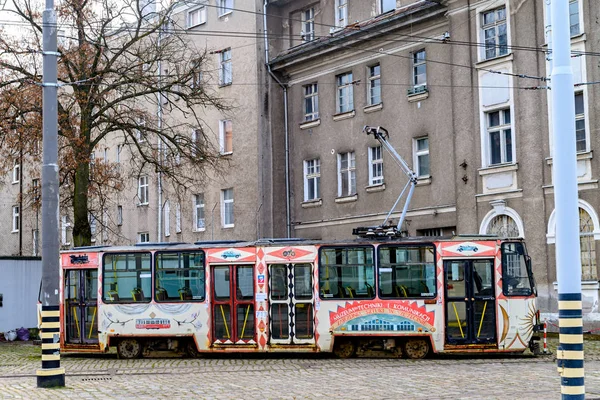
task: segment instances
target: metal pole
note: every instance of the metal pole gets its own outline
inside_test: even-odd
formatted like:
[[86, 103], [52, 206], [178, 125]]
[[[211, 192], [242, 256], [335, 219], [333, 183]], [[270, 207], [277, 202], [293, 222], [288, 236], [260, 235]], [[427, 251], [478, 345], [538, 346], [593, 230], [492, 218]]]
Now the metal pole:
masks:
[[570, 52], [569, 0], [552, 0], [551, 5], [551, 33], [553, 48], [551, 82], [551, 91], [553, 110], [553, 168], [556, 221], [556, 263], [558, 287], [559, 329], [559, 348], [557, 352], [558, 370], [561, 377], [561, 391], [562, 399], [585, 399], [584, 375], [583, 334], [581, 285], [581, 268], [579, 235], [578, 194], [576, 167], [574, 84]]
[[59, 271], [59, 210], [58, 157], [57, 72], [57, 26], [53, 0], [46, 0], [46, 8], [43, 13], [43, 147], [42, 186], [42, 271], [41, 310], [42, 368], [37, 370], [37, 387], [65, 387], [65, 369], [60, 367], [60, 346]]

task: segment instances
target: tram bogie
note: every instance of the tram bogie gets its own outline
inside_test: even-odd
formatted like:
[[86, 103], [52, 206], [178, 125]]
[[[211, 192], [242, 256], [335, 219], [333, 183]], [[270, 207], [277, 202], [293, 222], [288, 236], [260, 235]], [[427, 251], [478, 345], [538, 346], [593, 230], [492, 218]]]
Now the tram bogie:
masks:
[[61, 255], [61, 347], [63, 351], [105, 351], [114, 346], [121, 358], [135, 358], [150, 355], [156, 351], [169, 351], [194, 356], [214, 352], [330, 352], [341, 358], [357, 356], [423, 358], [438, 352], [522, 352], [536, 346], [534, 332], [539, 326], [535, 284], [531, 270], [531, 263], [522, 240], [484, 237], [449, 239], [410, 239], [329, 243], [310, 241], [153, 245], [72, 250]]

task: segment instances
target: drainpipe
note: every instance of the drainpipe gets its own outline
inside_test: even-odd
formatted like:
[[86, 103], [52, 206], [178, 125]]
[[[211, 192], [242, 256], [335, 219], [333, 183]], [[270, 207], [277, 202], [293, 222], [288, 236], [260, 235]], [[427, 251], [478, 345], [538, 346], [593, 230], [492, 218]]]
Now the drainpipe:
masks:
[[[158, 192], [157, 199], [157, 237], [156, 242], [161, 242], [162, 240], [162, 171], [160, 167], [162, 154], [162, 140], [159, 134], [157, 146], [158, 148], [159, 165], [157, 179], [157, 188]], [[158, 95], [157, 126], [159, 133], [162, 128], [162, 91], [159, 90]], [[159, 60], [158, 65], [158, 87], [160, 90], [161, 85], [162, 64]], [[158, 35], [158, 40], [157, 44], [160, 49], [161, 41], [162, 27], [160, 27]]]
[[287, 238], [291, 238], [290, 194], [290, 179], [289, 156], [289, 141], [288, 118], [288, 97], [287, 86], [278, 79], [272, 71], [269, 62], [269, 48], [267, 34], [267, 13], [266, 15], [268, 0], [264, 0], [263, 9], [263, 30], [265, 49], [265, 63], [268, 73], [283, 90], [284, 104], [284, 118], [285, 140], [285, 175], [286, 197], [286, 228]]

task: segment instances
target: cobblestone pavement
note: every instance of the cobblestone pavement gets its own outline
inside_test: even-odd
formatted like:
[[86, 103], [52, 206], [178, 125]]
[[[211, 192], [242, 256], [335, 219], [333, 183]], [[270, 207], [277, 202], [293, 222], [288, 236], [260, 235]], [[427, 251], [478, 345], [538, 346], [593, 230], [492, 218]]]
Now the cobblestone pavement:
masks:
[[[438, 357], [416, 361], [401, 359], [353, 359], [343, 360], [320, 356], [213, 356], [196, 359], [165, 357], [134, 360], [120, 360], [113, 354], [87, 356], [63, 354], [61, 362], [67, 372], [65, 389], [40, 389], [36, 387], [35, 370], [41, 367], [40, 347], [25, 343], [0, 343], [0, 399], [58, 399], [127, 398], [144, 399], [167, 398], [212, 399], [303, 399], [322, 398], [361, 399], [559, 399], [560, 383], [553, 356], [535, 357], [525, 355], [517, 357]], [[586, 341], [586, 386], [588, 399], [600, 399], [600, 341]], [[550, 341], [550, 350], [555, 349], [556, 339]]]

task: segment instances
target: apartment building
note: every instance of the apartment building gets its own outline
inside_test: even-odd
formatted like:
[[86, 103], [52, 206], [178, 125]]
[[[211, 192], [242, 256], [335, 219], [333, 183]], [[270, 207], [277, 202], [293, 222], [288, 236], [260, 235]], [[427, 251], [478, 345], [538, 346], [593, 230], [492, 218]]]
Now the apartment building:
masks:
[[[403, 229], [408, 235], [495, 234], [526, 237], [539, 290], [541, 308], [556, 313], [556, 276], [553, 245], [555, 236], [551, 130], [552, 118], [547, 79], [550, 75], [545, 30], [547, 13], [542, 3], [491, 0], [471, 2], [467, 1], [324, 0], [288, 1], [269, 1], [269, 22], [271, 69], [286, 83], [286, 92], [277, 89], [270, 95], [282, 100], [271, 102], [272, 121], [289, 121], [290, 207], [293, 236], [330, 239], [351, 237], [352, 227], [381, 225], [407, 180], [405, 175], [374, 138], [363, 133], [363, 125], [384, 127], [389, 133], [389, 141], [418, 174], [418, 181]], [[598, 313], [598, 276], [596, 242], [600, 237], [598, 183], [600, 166], [592, 153], [600, 144], [596, 136], [598, 119], [593, 100], [599, 87], [588, 82], [598, 82], [597, 43], [588, 39], [597, 29], [593, 22], [600, 9], [592, 0], [570, 0], [570, 8], [576, 112], [584, 314]], [[397, 223], [401, 208], [392, 213], [392, 220]], [[286, 96], [288, 108], [282, 107]]]

